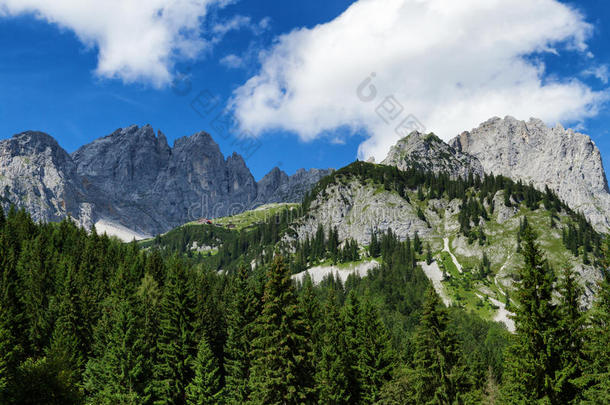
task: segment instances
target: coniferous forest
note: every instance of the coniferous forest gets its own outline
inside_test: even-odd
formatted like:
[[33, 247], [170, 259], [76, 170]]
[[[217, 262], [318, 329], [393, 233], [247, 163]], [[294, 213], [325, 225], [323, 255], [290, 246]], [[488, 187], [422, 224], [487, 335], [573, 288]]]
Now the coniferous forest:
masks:
[[[389, 231], [374, 243], [383, 264], [366, 278], [351, 276], [344, 284], [331, 276], [315, 287], [309, 278], [296, 285], [291, 279], [290, 260], [279, 256], [253, 270], [244, 266], [226, 273], [153, 249], [146, 249], [80, 229], [67, 220], [57, 224], [35, 224], [25, 212], [13, 209], [0, 215], [0, 397], [3, 404], [476, 404], [565, 404], [578, 403], [601, 404], [610, 402], [610, 333], [610, 286], [606, 280], [592, 309], [585, 312], [580, 305], [582, 291], [571, 269], [553, 269], [548, 265], [536, 241], [536, 233], [526, 223], [520, 233], [523, 263], [519, 273], [515, 310], [516, 334], [510, 335], [501, 324], [484, 321], [460, 308], [445, 307], [416, 262], [427, 254], [409, 240], [401, 242]], [[263, 228], [260, 238], [269, 238]]]

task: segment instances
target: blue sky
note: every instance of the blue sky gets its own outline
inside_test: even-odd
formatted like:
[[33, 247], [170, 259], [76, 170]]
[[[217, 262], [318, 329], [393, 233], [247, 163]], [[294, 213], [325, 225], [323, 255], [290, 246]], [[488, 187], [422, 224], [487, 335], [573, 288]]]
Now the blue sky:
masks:
[[[249, 20], [238, 29], [230, 30], [205, 50], [192, 57], [175, 57], [169, 66], [172, 81], [159, 84], [144, 75], [127, 81], [118, 74], [112, 79], [97, 72], [100, 44], [82, 39], [82, 33], [67, 20], [60, 25], [48, 23], [46, 16], [55, 11], [36, 8], [36, 1], [29, 1], [32, 10], [38, 10], [38, 19], [30, 12], [23, 12], [9, 0], [0, 0], [9, 10], [0, 21], [0, 138], [7, 138], [18, 132], [33, 129], [50, 133], [69, 152], [120, 127], [149, 124], [165, 133], [170, 140], [202, 130], [210, 132], [226, 156], [234, 151], [246, 155], [248, 165], [258, 180], [276, 164], [290, 174], [300, 167], [340, 167], [369, 152], [374, 155], [391, 141], [370, 118], [360, 120], [364, 108], [333, 83], [344, 74], [329, 60], [330, 72], [315, 73], [320, 60], [304, 60], [304, 68], [288, 69], [283, 65], [313, 53], [324, 62], [324, 54], [307, 51], [326, 38], [339, 40], [338, 50], [354, 46], [345, 27], [351, 19], [339, 17], [356, 1], [338, 0], [279, 1], [275, 0], [238, 1], [225, 7], [211, 6], [200, 20], [201, 28], [197, 35], [208, 39], [213, 26], [227, 26], [237, 15]], [[545, 71], [539, 77], [538, 91], [553, 82], [564, 86], [567, 100], [574, 94], [590, 95], [595, 106], [562, 102], [540, 111], [548, 123], [560, 120], [589, 134], [601, 150], [606, 168], [610, 166], [610, 111], [604, 99], [608, 86], [606, 66], [610, 65], [610, 2], [599, 0], [588, 0], [575, 3], [563, 3], [582, 15], [589, 28], [574, 28], [562, 38], [548, 40], [549, 33], [535, 36], [536, 47], [552, 42], [554, 49], [525, 52], [517, 46], [510, 56], [535, 66], [545, 65]], [[440, 92], [432, 100], [424, 100], [425, 96], [412, 97], [402, 86], [408, 73], [400, 68], [411, 63], [402, 57], [413, 49], [397, 46], [380, 53], [380, 68], [363, 70], [362, 78], [374, 69], [379, 77], [385, 74], [380, 92], [392, 93], [393, 85], [409, 110], [417, 111], [442, 132], [471, 129], [484, 111], [467, 111], [451, 125], [443, 126], [438, 117], [450, 116], [446, 110], [436, 114], [435, 101], [445, 96], [442, 89], [416, 87], [421, 93]], [[218, 134], [211, 122], [213, 115], [203, 116], [190, 107], [193, 100], [204, 91], [217, 97], [224, 107], [233, 96], [236, 119], [246, 128], [253, 127], [261, 146], [254, 152], [236, 139], [241, 129], [233, 128], [228, 135]], [[278, 82], [283, 94], [295, 94], [294, 100], [273, 99], [282, 105], [272, 111], [256, 103], [256, 96]], [[309, 82], [309, 73], [329, 82], [319, 89], [313, 80], [314, 98], [295, 81]], [[459, 94], [472, 94], [483, 85], [466, 74], [456, 87], [472, 86]], [[429, 62], [438, 64], [446, 51], [449, 64], [453, 60], [451, 50], [468, 44], [456, 44], [443, 50]], [[228, 55], [243, 56], [240, 68], [231, 68], [221, 61]], [[580, 20], [557, 8], [555, 32], [565, 23], [563, 19]], [[500, 100], [510, 89], [506, 83], [499, 83], [485, 92], [498, 91]], [[262, 76], [264, 81], [240, 93], [247, 80]], [[387, 0], [360, 0], [365, 6], [382, 8]], [[585, 31], [586, 49], [577, 47], [575, 38]], [[522, 111], [518, 100], [506, 104], [508, 110]], [[354, 35], [353, 41], [375, 36], [365, 31]], [[468, 61], [456, 61], [456, 69], [468, 70]], [[344, 58], [346, 70], [353, 62], [349, 53]], [[367, 148], [361, 145], [371, 138], [378, 143]], [[327, 29], [315, 26], [339, 19]], [[579, 89], [567, 87], [572, 80], [578, 80]], [[358, 25], [358, 10], [354, 9], [353, 24]], [[305, 28], [303, 36], [289, 33]], [[460, 19], [449, 17], [452, 24], [460, 24]], [[533, 14], [523, 2], [523, 13]], [[499, 70], [513, 75], [515, 70]], [[496, 60], [507, 60], [502, 53]], [[343, 104], [341, 100], [349, 97], [350, 101]], [[284, 41], [278, 38], [287, 33]]]

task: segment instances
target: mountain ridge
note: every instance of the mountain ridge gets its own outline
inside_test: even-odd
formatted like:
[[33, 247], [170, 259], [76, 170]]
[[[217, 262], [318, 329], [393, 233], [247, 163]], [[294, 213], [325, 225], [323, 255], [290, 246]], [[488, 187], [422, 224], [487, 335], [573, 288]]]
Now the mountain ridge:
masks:
[[527, 183], [531, 182], [541, 191], [547, 186], [554, 191], [574, 210], [581, 211], [599, 231], [607, 232], [610, 226], [610, 196], [607, 179], [600, 151], [590, 137], [570, 129], [566, 130], [561, 125], [551, 128], [538, 119], [532, 118], [528, 121], [522, 121], [509, 116], [503, 119], [496, 117], [489, 119], [476, 128], [462, 133], [448, 142], [451, 146], [463, 153], [467, 153], [478, 159], [486, 173], [500, 174]]
[[[129, 232], [138, 239], [165, 232], [183, 223], [202, 217], [217, 217], [244, 211], [269, 202], [298, 202], [306, 191], [330, 170], [301, 170], [289, 177], [285, 172], [272, 183], [267, 180], [256, 182], [242, 157], [236, 153], [225, 157], [211, 135], [203, 131], [176, 139], [171, 148], [163, 132], [154, 130], [150, 125], [141, 126], [132, 125], [117, 130], [79, 148], [71, 154], [67, 153], [52, 136], [41, 132], [27, 131], [0, 142], [0, 185], [3, 190], [1, 204], [7, 209], [12, 203], [31, 212], [37, 221], [57, 221], [69, 215], [80, 225], [89, 228], [94, 225], [125, 239]], [[45, 179], [37, 175], [41, 167], [55, 174]], [[36, 158], [37, 164], [32, 166], [23, 165], [23, 161], [31, 161]], [[44, 196], [45, 204], [40, 207], [39, 196]]]

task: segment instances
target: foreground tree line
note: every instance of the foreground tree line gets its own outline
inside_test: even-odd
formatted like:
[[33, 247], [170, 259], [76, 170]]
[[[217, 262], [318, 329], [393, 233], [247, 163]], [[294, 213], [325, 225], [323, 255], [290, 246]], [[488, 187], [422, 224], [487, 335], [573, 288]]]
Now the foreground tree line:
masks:
[[384, 264], [365, 278], [350, 277], [345, 284], [331, 276], [315, 287], [308, 277], [298, 286], [291, 280], [290, 259], [275, 258], [270, 265], [251, 270], [244, 265], [234, 274], [221, 274], [201, 266], [187, 266], [180, 257], [163, 258], [156, 250], [148, 251], [79, 229], [69, 222], [36, 225], [24, 211], [12, 210], [5, 216], [0, 209], [0, 403], [5, 404], [407, 404], [530, 404], [609, 403], [610, 333], [610, 288], [606, 279], [592, 310], [584, 313], [580, 305], [581, 290], [574, 274], [567, 269], [558, 279], [547, 264], [529, 226], [521, 232], [523, 263], [514, 295], [517, 331], [511, 336], [497, 323], [487, 322], [459, 308], [445, 308], [416, 262], [423, 260], [421, 247], [408, 241], [401, 242], [390, 232], [381, 236], [377, 248]]

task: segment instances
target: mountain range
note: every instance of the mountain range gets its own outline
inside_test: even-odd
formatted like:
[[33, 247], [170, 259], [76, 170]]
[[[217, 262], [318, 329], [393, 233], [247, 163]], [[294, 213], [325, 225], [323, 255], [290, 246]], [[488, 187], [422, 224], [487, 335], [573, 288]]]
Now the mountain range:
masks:
[[[162, 233], [182, 224], [202, 217], [213, 218], [239, 213], [270, 202], [299, 202], [312, 187], [332, 170], [300, 170], [290, 177], [276, 166], [257, 183], [242, 157], [235, 153], [225, 158], [211, 136], [204, 132], [177, 139], [171, 148], [164, 134], [148, 125], [141, 127], [133, 125], [96, 140], [69, 154], [49, 135], [39, 132], [27, 131], [0, 142], [0, 200], [5, 210], [12, 204], [26, 209], [37, 221], [56, 221], [69, 215], [82, 226], [95, 228], [128, 240], [134, 237], [139, 239]], [[606, 232], [610, 224], [610, 194], [599, 150], [588, 136], [559, 126], [551, 129], [539, 120], [520, 121], [511, 117], [490, 119], [471, 131], [464, 132], [447, 143], [432, 134], [413, 133], [397, 142], [382, 164], [404, 169], [413, 167], [438, 173], [445, 172], [454, 177], [489, 174], [501, 175], [533, 186], [542, 191], [547, 187], [575, 211], [582, 212], [598, 231]], [[405, 221], [393, 225], [399, 228], [405, 226]], [[387, 218], [377, 218], [383, 223]]]
[[98, 231], [117, 236], [125, 240], [140, 239], [164, 232], [183, 223], [203, 217], [212, 218], [241, 212], [269, 202], [299, 202], [310, 187], [331, 171], [313, 169], [308, 171], [300, 170], [290, 177], [276, 167], [257, 183], [241, 156], [235, 153], [225, 158], [211, 136], [204, 132], [177, 139], [171, 148], [164, 134], [148, 125], [141, 127], [133, 125], [96, 140], [69, 154], [50, 136], [42, 132], [27, 131], [0, 142], [0, 199], [5, 210], [12, 204], [25, 208], [36, 221], [57, 221], [69, 215], [82, 226], [89, 228], [94, 224]]

